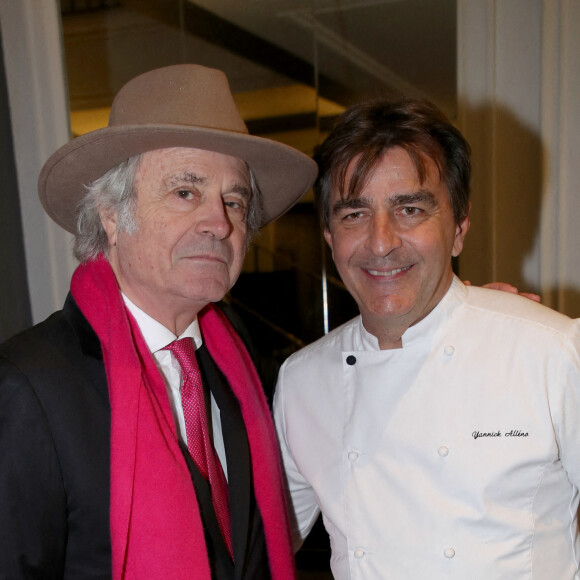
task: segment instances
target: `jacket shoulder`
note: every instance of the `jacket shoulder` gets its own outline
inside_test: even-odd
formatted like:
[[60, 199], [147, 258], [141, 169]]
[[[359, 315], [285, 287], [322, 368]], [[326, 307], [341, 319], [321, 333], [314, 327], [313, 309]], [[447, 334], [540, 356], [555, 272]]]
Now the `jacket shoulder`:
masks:
[[65, 307], [41, 323], [15, 336], [0, 347], [0, 449], [6, 477], [0, 479], [0, 486], [5, 508], [0, 507], [0, 518], [9, 532], [0, 536], [0, 568], [13, 578], [28, 577], [31, 564], [43, 578], [63, 578], [66, 561], [83, 576], [82, 569], [104, 572], [110, 569], [109, 502], [110, 412], [107, 384], [103, 360], [88, 353], [98, 339], [74, 303], [67, 300]]
[[574, 338], [580, 334], [580, 326], [579, 321], [571, 318], [544, 305], [518, 295], [490, 289], [474, 287], [467, 287], [467, 295], [466, 306], [475, 312], [486, 313], [489, 317], [503, 320], [513, 325], [528, 329], [532, 331], [552, 333]]
[[11, 363], [22, 370], [30, 371], [34, 369], [59, 364], [63, 358], [69, 360], [76, 355], [88, 354], [98, 359], [102, 359], [100, 344], [99, 340], [86, 319], [70, 295], [69, 295], [62, 310], [55, 312], [44, 321], [14, 336], [0, 346], [0, 358]]

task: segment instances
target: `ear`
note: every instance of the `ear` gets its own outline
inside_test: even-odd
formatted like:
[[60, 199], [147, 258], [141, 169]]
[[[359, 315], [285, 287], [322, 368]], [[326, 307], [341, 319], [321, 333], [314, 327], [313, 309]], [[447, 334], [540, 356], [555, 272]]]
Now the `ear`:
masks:
[[468, 214], [464, 217], [462, 221], [456, 225], [454, 243], [453, 242], [452, 256], [455, 257], [459, 256], [463, 248], [464, 240], [470, 226], [469, 212], [470, 206], [468, 209]]
[[108, 210], [104, 210], [99, 210], [100, 220], [104, 230], [106, 232], [109, 244], [110, 247], [115, 246], [117, 241], [117, 236], [118, 214], [115, 212]]
[[326, 227], [324, 230], [324, 237], [331, 250], [332, 253], [333, 251], [333, 249], [332, 236], [330, 232]]

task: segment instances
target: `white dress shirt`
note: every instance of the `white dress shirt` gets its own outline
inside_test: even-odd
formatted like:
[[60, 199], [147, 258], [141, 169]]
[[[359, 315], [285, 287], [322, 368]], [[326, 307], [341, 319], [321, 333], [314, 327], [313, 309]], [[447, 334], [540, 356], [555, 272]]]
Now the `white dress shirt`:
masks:
[[577, 515], [580, 472], [580, 323], [518, 296], [477, 288], [468, 288], [455, 278], [449, 291], [432, 313], [404, 333], [402, 349], [380, 351], [377, 339], [365, 330], [359, 316], [291, 357], [281, 369], [273, 407], [300, 536], [306, 537], [320, 510], [332, 543], [331, 571], [337, 580], [571, 580], [580, 578]]
[[[179, 337], [150, 316], [134, 304], [128, 297], [123, 294], [125, 304], [135, 319], [149, 349], [154, 356], [158, 367], [165, 381], [177, 431], [182, 440], [187, 444], [187, 438], [181, 399], [182, 376], [180, 364], [169, 350], [163, 350], [174, 341], [182, 338], [191, 337], [194, 341], [197, 350], [202, 344], [202, 336], [197, 318], [191, 323]], [[220, 412], [213, 395], [211, 395], [211, 412], [214, 446], [227, 480], [227, 465], [221, 425]]]

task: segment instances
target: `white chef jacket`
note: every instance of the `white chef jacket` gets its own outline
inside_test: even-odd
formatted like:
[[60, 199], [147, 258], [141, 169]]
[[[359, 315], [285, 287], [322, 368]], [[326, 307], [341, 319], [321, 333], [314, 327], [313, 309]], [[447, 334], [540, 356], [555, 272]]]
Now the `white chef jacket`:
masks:
[[364, 329], [359, 316], [288, 359], [281, 369], [273, 407], [300, 536], [305, 538], [320, 511], [331, 540], [331, 568], [336, 579], [419, 580], [570, 580], [580, 578], [577, 515], [580, 472], [580, 323], [533, 302], [512, 294], [465, 286], [456, 278], [444, 298], [428, 316], [405, 332], [400, 349], [379, 351], [378, 340]]

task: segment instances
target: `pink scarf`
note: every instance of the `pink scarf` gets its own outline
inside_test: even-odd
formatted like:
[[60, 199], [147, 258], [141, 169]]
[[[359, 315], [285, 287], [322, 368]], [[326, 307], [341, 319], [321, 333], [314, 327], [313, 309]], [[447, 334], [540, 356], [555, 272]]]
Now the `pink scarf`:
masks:
[[[210, 571], [200, 513], [190, 475], [179, 447], [166, 387], [136, 323], [127, 313], [113, 272], [107, 260], [102, 257], [78, 267], [72, 278], [71, 291], [76, 302], [100, 339], [108, 383], [111, 409], [111, 491], [110, 510], [113, 580], [173, 580], [210, 579]], [[263, 520], [268, 553], [273, 579], [290, 580], [296, 578], [283, 490], [283, 481], [276, 438], [269, 410], [255, 369], [244, 345], [223, 314], [210, 304], [198, 316], [205, 343], [212, 357], [229, 382], [239, 402], [249, 438], [256, 499]]]

